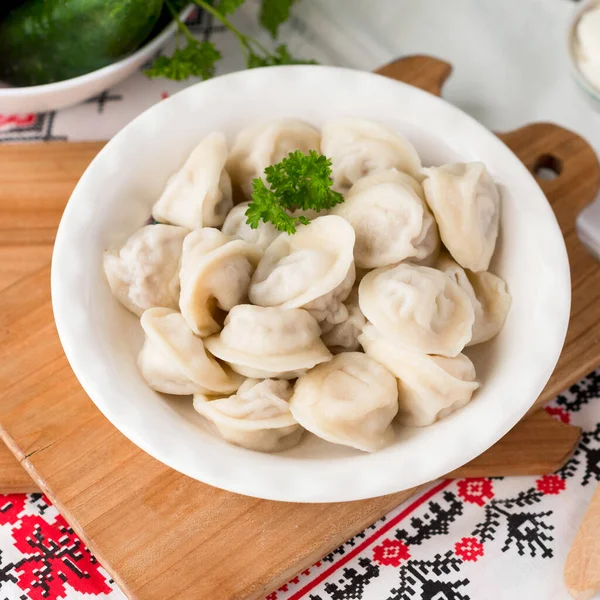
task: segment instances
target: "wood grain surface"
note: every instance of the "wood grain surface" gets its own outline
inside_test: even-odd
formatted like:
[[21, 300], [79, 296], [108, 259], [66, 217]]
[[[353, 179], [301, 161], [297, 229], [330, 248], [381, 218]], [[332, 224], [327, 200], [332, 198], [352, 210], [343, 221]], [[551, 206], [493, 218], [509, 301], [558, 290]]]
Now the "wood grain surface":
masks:
[[16, 457], [4, 443], [0, 443], [0, 494], [4, 494], [27, 493], [39, 491], [39, 487], [37, 485], [22, 466]]
[[[49, 296], [49, 267], [43, 265], [43, 253], [49, 251], [62, 208], [77, 178], [101, 144], [59, 144], [0, 148], [0, 206], [1, 248], [13, 246], [14, 260], [20, 260], [19, 248], [38, 249], [19, 268], [0, 254], [0, 278], [10, 283], [0, 292], [0, 433], [5, 443], [91, 548], [130, 598], [140, 600], [208, 599], [213, 600], [260, 599], [410, 496], [415, 490], [361, 502], [305, 505], [269, 502], [228, 493], [187, 478], [151, 458], [123, 437], [97, 410], [76, 381], [65, 358], [54, 327]], [[600, 268], [582, 249], [572, 234], [576, 211], [595, 196], [600, 180], [600, 170], [593, 152], [576, 135], [551, 125], [540, 125], [501, 136], [531, 168], [541, 156], [550, 153], [563, 163], [560, 176], [545, 188], [565, 232], [572, 264], [574, 318], [565, 352], [553, 379], [539, 400], [544, 402], [600, 363], [600, 344], [593, 344], [600, 319]], [[575, 428], [550, 420], [546, 413], [536, 413], [517, 427], [488, 452], [453, 474], [457, 476], [547, 472], [563, 464], [579, 435]], [[438, 93], [451, 68], [446, 64], [427, 57], [412, 57], [384, 67], [383, 73]], [[41, 199], [48, 187], [54, 195], [46, 205]]]

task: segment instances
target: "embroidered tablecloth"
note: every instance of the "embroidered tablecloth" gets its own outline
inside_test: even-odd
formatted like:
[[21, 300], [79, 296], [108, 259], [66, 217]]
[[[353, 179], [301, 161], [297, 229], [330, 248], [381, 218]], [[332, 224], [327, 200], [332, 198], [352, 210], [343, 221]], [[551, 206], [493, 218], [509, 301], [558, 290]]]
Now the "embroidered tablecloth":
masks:
[[[598, 370], [560, 396], [546, 408], [555, 418], [583, 427], [584, 434], [575, 455], [559, 473], [538, 477], [450, 480], [437, 482], [268, 596], [266, 600], [568, 600], [562, 577], [566, 555], [600, 475], [600, 374]], [[371, 70], [405, 53], [430, 53], [454, 63], [455, 73], [444, 91], [447, 98], [493, 129], [507, 130], [535, 120], [551, 120], [581, 133], [600, 149], [600, 121], [569, 80], [563, 37], [575, 4], [569, 0], [480, 0], [476, 3], [468, 0], [304, 0], [295, 6], [294, 18], [282, 29], [282, 37], [298, 55], [315, 58], [321, 62]], [[123, 600], [123, 594], [44, 495], [0, 495], [0, 600], [86, 599]], [[120, 85], [78, 106], [46, 114], [0, 115], [0, 141], [107, 139], [146, 108], [193, 82], [150, 81], [140, 72]], [[235, 40], [206, 15], [198, 12], [190, 19], [195, 36], [214, 41], [225, 57], [218, 68], [221, 73], [243, 68]], [[238, 27], [261, 36], [256, 25], [257, 0], [250, 0], [234, 18]]]
[[[600, 369], [554, 400], [546, 409], [554, 418], [583, 427], [582, 439], [573, 457], [559, 473], [535, 477], [447, 480], [437, 482], [353, 538], [269, 596], [267, 600], [569, 600], [562, 576], [567, 552], [600, 476]], [[44, 495], [0, 495], [0, 599], [5, 600], [41, 600], [60, 598], [71, 600], [124, 600], [124, 596]]]

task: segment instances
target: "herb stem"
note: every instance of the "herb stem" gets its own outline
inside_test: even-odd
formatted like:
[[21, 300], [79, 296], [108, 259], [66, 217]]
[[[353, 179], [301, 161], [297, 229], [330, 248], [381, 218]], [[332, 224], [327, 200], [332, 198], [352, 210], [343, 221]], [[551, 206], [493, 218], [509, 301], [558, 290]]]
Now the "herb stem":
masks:
[[237, 38], [242, 48], [245, 55], [248, 56], [248, 53], [252, 53], [252, 43], [262, 52], [266, 55], [269, 55], [269, 51], [256, 39], [244, 34], [231, 23], [225, 16], [204, 0], [193, 0], [197, 5], [217, 19], [231, 31]]
[[[179, 81], [192, 77], [207, 79], [215, 75], [215, 63], [223, 57], [213, 43], [207, 40], [202, 41], [196, 39], [184, 21], [180, 18], [173, 0], [163, 0], [177, 27], [175, 48], [171, 56], [159, 55], [145, 72], [149, 78], [163, 77]], [[224, 0], [218, 4], [212, 0], [193, 0], [195, 5], [222, 24], [234, 35], [240, 46], [247, 68], [263, 67], [286, 64], [299, 64], [312, 61], [305, 61], [294, 58], [284, 44], [280, 44], [273, 52], [269, 50], [253, 36], [245, 34], [232, 24], [227, 17], [243, 4], [245, 0]], [[276, 21], [287, 16], [270, 14], [270, 18]], [[276, 4], [270, 7], [271, 13], [275, 11], [278, 0], [274, 0]], [[184, 45], [180, 40], [186, 40]]]
[[241, 32], [222, 14], [207, 2], [204, 0], [194, 0], [195, 3], [204, 10], [220, 21], [237, 37], [241, 44], [246, 44], [246, 36]]
[[190, 32], [186, 25], [182, 22], [178, 14], [171, 4], [170, 0], [165, 0], [166, 5], [178, 27], [178, 31], [182, 33], [188, 42], [196, 43], [197, 41]]

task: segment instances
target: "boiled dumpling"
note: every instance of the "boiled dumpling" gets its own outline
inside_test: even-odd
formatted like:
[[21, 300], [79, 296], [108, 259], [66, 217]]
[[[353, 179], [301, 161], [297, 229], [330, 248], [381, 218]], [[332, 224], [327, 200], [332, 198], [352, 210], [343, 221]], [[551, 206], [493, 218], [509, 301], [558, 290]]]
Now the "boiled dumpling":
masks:
[[280, 234], [266, 250], [253, 276], [249, 292], [250, 301], [255, 305], [288, 308], [305, 308], [319, 321], [327, 321], [333, 324], [343, 321], [348, 315], [343, 303], [351, 291], [355, 278], [353, 251], [355, 236], [354, 231], [350, 224], [342, 218], [334, 215], [327, 215], [316, 219], [308, 225], [299, 227], [295, 235]]
[[365, 276], [359, 285], [359, 304], [364, 316], [392, 341], [411, 351], [446, 356], [457, 356], [471, 339], [474, 314], [472, 305], [465, 291], [447, 275], [432, 268], [403, 263], [394, 267], [376, 269]]
[[227, 169], [236, 185], [240, 187], [247, 198], [252, 198], [252, 178], [264, 178], [264, 172], [265, 168], [287, 158], [290, 152], [298, 150], [305, 154], [310, 150], [319, 150], [321, 134], [314, 127], [303, 121], [295, 119], [276, 119], [264, 123], [260, 123], [248, 126], [237, 135], [227, 162]]
[[399, 408], [397, 420], [407, 426], [427, 426], [461, 408], [469, 402], [479, 385], [475, 380], [475, 370], [471, 361], [463, 354], [452, 357], [433, 356], [407, 350], [390, 342], [372, 324], [367, 324], [359, 339], [366, 353], [390, 371], [397, 379], [399, 398]]
[[436, 219], [442, 241], [454, 259], [464, 268], [477, 272], [487, 270], [495, 248], [499, 227], [500, 205], [500, 196], [497, 186], [482, 162], [454, 164], [428, 168], [423, 170], [427, 177], [423, 184], [427, 201]]
[[138, 358], [138, 366], [145, 380], [152, 389], [168, 394], [185, 395], [200, 393], [207, 394], [230, 393], [235, 392], [244, 379], [226, 366], [222, 365], [207, 352], [201, 338], [195, 336], [180, 313], [164, 308], [152, 308], [144, 312], [141, 319], [141, 324], [145, 334], [145, 341]]
[[331, 351], [335, 354], [342, 352], [355, 351], [359, 349], [360, 345], [357, 338], [366, 323], [366, 320], [358, 304], [358, 287], [354, 287], [345, 303], [344, 304], [348, 313], [348, 317], [340, 323], [331, 325], [326, 322], [321, 324], [321, 328], [324, 333], [321, 337], [323, 341]]
[[[360, 268], [372, 268], [392, 265], [408, 258], [423, 260], [435, 253], [439, 245], [437, 227], [432, 215], [424, 202], [414, 189], [420, 188], [420, 184], [408, 175], [393, 169], [385, 171], [378, 171], [360, 179], [354, 184], [347, 194], [344, 202], [334, 207], [332, 213], [346, 219], [353, 226], [356, 236], [354, 254], [356, 266]], [[409, 179], [417, 185], [410, 185]]]
[[233, 396], [215, 399], [199, 394], [194, 396], [194, 409], [212, 423], [222, 437], [229, 442], [253, 450], [265, 452], [275, 452], [288, 449], [297, 444], [302, 436], [303, 430], [291, 414], [288, 402], [292, 395], [292, 386], [288, 381], [268, 379], [264, 380], [247, 379]]
[[262, 249], [266, 249], [269, 245], [280, 233], [271, 223], [260, 221], [257, 228], [253, 229], [247, 222], [246, 212], [250, 202], [244, 202], [233, 207], [227, 216], [223, 225], [222, 230], [224, 234], [242, 239], [249, 243], [255, 244]]
[[502, 328], [511, 305], [511, 298], [507, 290], [506, 284], [500, 277], [488, 272], [473, 272], [465, 270], [447, 255], [443, 253], [438, 262], [436, 268], [450, 276], [467, 294], [473, 306], [475, 317], [472, 333], [472, 339], [466, 346], [478, 344], [489, 340], [499, 333]]
[[143, 227], [134, 233], [120, 250], [108, 251], [104, 254], [104, 270], [112, 292], [119, 301], [129, 310], [140, 317], [147, 308], [158, 307], [177, 308], [180, 292], [179, 271], [183, 240], [190, 230], [180, 227], [158, 224]]
[[329, 293], [325, 294], [302, 306], [306, 310], [321, 324], [333, 325], [345, 321], [348, 317], [348, 312], [344, 302], [347, 298], [354, 284], [356, 275], [353, 261], [343, 281]]
[[334, 182], [334, 188], [342, 192], [347, 190], [359, 179], [373, 172], [395, 168], [396, 169], [418, 177], [421, 167], [421, 160], [416, 150], [409, 141], [378, 123], [362, 119], [346, 117], [327, 122], [322, 129], [321, 152], [332, 160], [332, 174]]
[[[396, 169], [389, 169], [396, 173], [395, 178], [396, 179], [403, 182], [410, 187], [418, 195], [421, 200], [426, 201], [426, 199], [423, 187], [420, 181], [420, 179], [418, 180], [413, 176], [401, 171], [399, 171]], [[421, 178], [421, 175], [418, 176]]]
[[332, 356], [319, 337], [321, 332], [318, 323], [307, 311], [300, 309], [267, 308], [249, 305], [237, 305], [229, 313], [220, 334], [206, 338], [205, 343], [211, 353], [230, 364], [235, 371], [250, 378], [266, 378], [275, 377], [285, 379], [293, 379], [319, 363], [330, 360]]
[[203, 337], [216, 333], [221, 327], [218, 310], [229, 312], [235, 305], [247, 302], [248, 290], [252, 274], [262, 255], [262, 251], [259, 247], [239, 239], [234, 239], [213, 228], [201, 228], [190, 233], [184, 240], [180, 276], [181, 285], [180, 310], [191, 329], [197, 334]]
[[152, 214], [157, 221], [183, 226], [192, 229], [202, 227], [217, 227], [222, 225], [233, 203], [231, 180], [224, 167], [227, 157], [227, 144], [225, 136], [219, 132], [214, 132], [205, 137], [194, 150], [181, 168], [169, 179], [161, 196], [153, 207]]
[[305, 429], [330, 442], [350, 446], [360, 450], [371, 452], [381, 449], [393, 440], [394, 434], [391, 424], [398, 410], [398, 392], [395, 378], [381, 365], [361, 352], [341, 353], [329, 362], [313, 368], [297, 381], [290, 404], [292, 414]]

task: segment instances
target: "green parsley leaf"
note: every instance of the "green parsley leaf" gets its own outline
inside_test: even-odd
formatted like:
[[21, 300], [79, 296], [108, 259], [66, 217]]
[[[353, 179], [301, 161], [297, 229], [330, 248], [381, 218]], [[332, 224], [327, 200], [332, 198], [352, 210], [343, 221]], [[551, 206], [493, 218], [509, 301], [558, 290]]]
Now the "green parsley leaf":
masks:
[[215, 75], [215, 64], [222, 56], [212, 42], [205, 41], [189, 40], [187, 45], [182, 49], [177, 48], [171, 56], [160, 56], [155, 59], [150, 67], [144, 73], [151, 78], [163, 77], [174, 80], [184, 80], [190, 77], [198, 77], [207, 80]]
[[252, 199], [246, 212], [247, 223], [256, 230], [260, 221], [272, 223], [278, 230], [292, 234], [296, 232], [296, 227], [311, 222], [304, 216], [295, 217], [288, 211], [313, 209], [317, 211], [328, 209], [344, 201], [343, 195], [331, 189], [333, 182], [331, 178], [331, 160], [311, 149], [307, 155], [297, 150], [278, 163], [265, 169], [265, 177], [269, 187], [259, 178], [253, 179], [253, 190]]
[[290, 14], [290, 10], [295, 0], [262, 0], [262, 3], [259, 18], [261, 25], [270, 32], [273, 38], [277, 38], [279, 26], [286, 22], [289, 18]]
[[235, 13], [240, 7], [244, 4], [245, 0], [220, 0], [216, 6], [216, 9], [224, 16]]
[[292, 234], [296, 232], [296, 226], [308, 220], [304, 216], [296, 219], [289, 215], [278, 202], [274, 193], [266, 187], [262, 179], [256, 178], [252, 180], [253, 188], [252, 201], [249, 205], [245, 214], [247, 217], [247, 223], [254, 229], [258, 228], [259, 222], [262, 221], [271, 223], [280, 231]]
[[331, 189], [332, 184], [331, 173], [331, 160], [312, 149], [307, 156], [298, 149], [280, 162], [265, 169], [266, 179], [271, 189], [279, 199], [280, 204], [285, 208], [292, 210], [297, 209], [307, 210], [312, 209], [318, 210], [329, 209], [345, 200], [341, 194]]
[[289, 50], [285, 44], [279, 44], [273, 54], [260, 55], [254, 52], [250, 53], [247, 58], [247, 68], [252, 68], [281, 65], [302, 64], [318, 64], [315, 60], [295, 58], [290, 54]]

